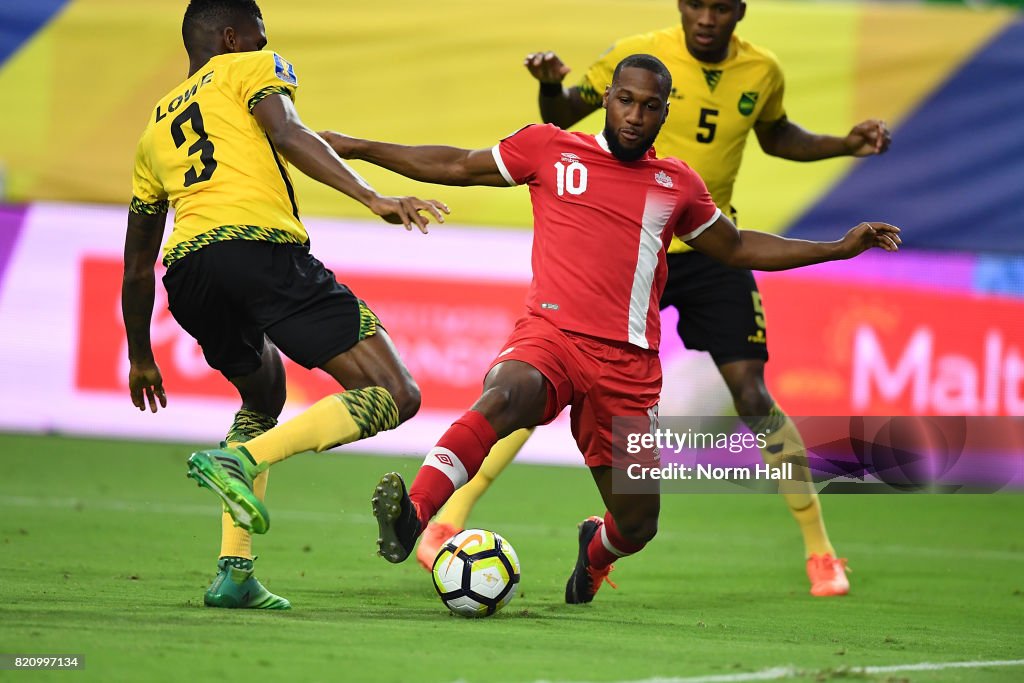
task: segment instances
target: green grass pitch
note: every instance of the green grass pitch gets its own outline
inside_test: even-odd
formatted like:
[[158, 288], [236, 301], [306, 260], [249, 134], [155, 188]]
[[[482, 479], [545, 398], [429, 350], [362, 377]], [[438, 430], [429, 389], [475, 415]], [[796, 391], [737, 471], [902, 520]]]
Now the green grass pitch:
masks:
[[201, 595], [213, 575], [219, 536], [218, 504], [184, 476], [189, 446], [3, 435], [0, 444], [0, 653], [84, 653], [87, 667], [81, 672], [0, 673], [1, 680], [122, 681], [413, 681], [417, 683], [677, 680], [705, 676], [736, 677], [778, 667], [793, 667], [795, 680], [1017, 681], [1024, 679], [1022, 665], [864, 675], [853, 667], [1024, 659], [1024, 496], [831, 496], [823, 502], [832, 538], [853, 569], [850, 597], [820, 600], [808, 596], [799, 535], [782, 502], [774, 496], [665, 496], [660, 535], [643, 554], [621, 561], [612, 576], [620, 588], [605, 587], [591, 606], [565, 606], [563, 587], [576, 555], [576, 522], [603, 509], [584, 469], [514, 465], [478, 507], [474, 525], [497, 530], [514, 543], [523, 564], [522, 592], [505, 611], [490, 619], [472, 621], [450, 616], [435, 595], [428, 576], [412, 561], [393, 567], [374, 555], [375, 527], [368, 500], [377, 477], [390, 468], [412, 477], [420, 459], [367, 457], [342, 452], [300, 456], [274, 468], [267, 498], [273, 521], [270, 533], [257, 539], [258, 574], [270, 589], [292, 600], [294, 610], [280, 614], [204, 609]]

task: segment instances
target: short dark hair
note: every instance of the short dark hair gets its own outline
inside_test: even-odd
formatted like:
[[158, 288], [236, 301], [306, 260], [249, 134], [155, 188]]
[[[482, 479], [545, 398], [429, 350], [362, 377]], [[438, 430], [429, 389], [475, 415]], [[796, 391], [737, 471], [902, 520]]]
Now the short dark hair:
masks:
[[621, 60], [616, 67], [613, 73], [612, 82], [615, 83], [618, 79], [621, 71], [625, 68], [640, 68], [645, 69], [655, 74], [661, 79], [662, 85], [662, 95], [667, 98], [671, 91], [672, 87], [672, 77], [669, 71], [662, 61], [650, 54], [633, 54]]
[[191, 52], [206, 31], [221, 29], [241, 17], [246, 17], [256, 20], [262, 20], [262, 13], [255, 0], [191, 0], [185, 12], [182, 25], [182, 35], [186, 51]]

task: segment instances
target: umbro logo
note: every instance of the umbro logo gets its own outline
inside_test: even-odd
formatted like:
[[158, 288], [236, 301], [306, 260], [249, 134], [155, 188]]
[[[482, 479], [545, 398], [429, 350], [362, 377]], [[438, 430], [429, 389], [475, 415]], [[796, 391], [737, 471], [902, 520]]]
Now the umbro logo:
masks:
[[451, 457], [445, 454], [441, 453], [435, 453], [434, 456], [438, 461], [445, 465], [449, 467], [453, 467], [454, 465]]
[[654, 177], [656, 182], [660, 185], [667, 188], [673, 188], [673, 183], [672, 178], [666, 172], [662, 171], [658, 171]]

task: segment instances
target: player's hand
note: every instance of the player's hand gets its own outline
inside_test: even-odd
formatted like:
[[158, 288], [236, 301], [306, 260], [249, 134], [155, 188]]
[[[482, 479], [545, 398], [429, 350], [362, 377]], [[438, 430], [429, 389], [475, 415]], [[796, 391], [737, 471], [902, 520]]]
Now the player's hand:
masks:
[[160, 406], [166, 408], [167, 404], [166, 395], [162, 383], [162, 376], [158, 367], [153, 359], [145, 362], [132, 362], [129, 371], [129, 386], [132, 403], [141, 411], [145, 410], [147, 401], [151, 412], [156, 413], [158, 409], [157, 400]]
[[854, 126], [843, 141], [850, 155], [858, 157], [881, 154], [887, 151], [891, 143], [891, 134], [885, 122], [881, 120], [871, 119], [860, 123]]
[[335, 152], [340, 157], [344, 159], [353, 159], [355, 155], [355, 151], [357, 139], [334, 131], [321, 131], [317, 133]]
[[563, 63], [559, 57], [552, 51], [529, 53], [524, 60], [524, 65], [535, 79], [543, 83], [556, 83], [560, 84], [571, 69]]
[[865, 222], [849, 230], [841, 242], [841, 249], [845, 258], [852, 258], [869, 249], [877, 247], [890, 252], [897, 252], [902, 242], [898, 234], [901, 232], [899, 228], [885, 223], [877, 222]]
[[450, 213], [449, 207], [442, 202], [435, 200], [422, 200], [415, 197], [386, 197], [378, 195], [370, 202], [369, 209], [389, 223], [404, 225], [406, 229], [412, 231], [414, 224], [424, 234], [428, 233], [429, 217], [419, 212], [425, 211], [432, 215], [437, 222], [442, 224], [445, 220], [444, 215]]

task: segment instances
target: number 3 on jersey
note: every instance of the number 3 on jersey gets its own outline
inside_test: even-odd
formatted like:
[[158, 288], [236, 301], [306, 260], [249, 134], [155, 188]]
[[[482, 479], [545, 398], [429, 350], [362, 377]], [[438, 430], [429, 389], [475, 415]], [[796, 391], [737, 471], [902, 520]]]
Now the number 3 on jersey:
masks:
[[198, 139], [190, 145], [187, 151], [189, 156], [200, 152], [201, 171], [197, 173], [194, 166], [189, 168], [184, 177], [184, 187], [188, 187], [194, 184], [210, 180], [217, 166], [217, 162], [214, 158], [214, 145], [208, 138], [199, 106], [197, 102], [193, 102], [173, 119], [170, 128], [173, 142], [178, 149], [186, 142], [186, 136], [182, 126], [188, 121]]
[[556, 177], [557, 195], [562, 196], [567, 192], [571, 195], [579, 195], [585, 192], [587, 188], [587, 176], [588, 172], [586, 166], [576, 160], [567, 165], [561, 162], [556, 162], [554, 166], [556, 170]]

